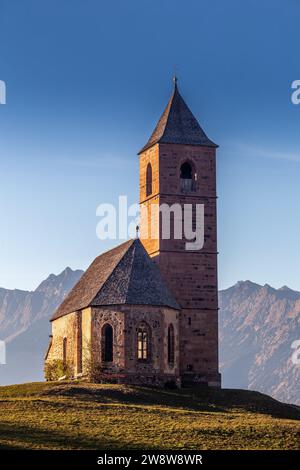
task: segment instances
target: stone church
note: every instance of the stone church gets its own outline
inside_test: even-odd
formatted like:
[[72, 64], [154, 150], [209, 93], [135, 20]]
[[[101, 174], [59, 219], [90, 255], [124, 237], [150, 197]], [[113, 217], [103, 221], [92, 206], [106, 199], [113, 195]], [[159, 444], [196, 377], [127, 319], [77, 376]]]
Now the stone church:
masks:
[[[52, 316], [52, 332], [44, 366], [60, 361], [69, 367], [71, 377], [78, 379], [88, 377], [91, 364], [96, 364], [100, 378], [122, 383], [161, 385], [171, 384], [175, 385], [199, 383], [217, 387], [221, 386], [221, 377], [218, 371], [218, 298], [217, 265], [216, 182], [216, 145], [206, 135], [180, 94], [175, 77], [173, 93], [149, 140], [139, 153], [140, 167], [140, 208], [154, 204], [181, 204], [204, 204], [204, 247], [200, 250], [186, 250], [184, 238], [180, 239], [171, 234], [168, 240], [161, 236], [161, 218], [159, 212], [155, 223], [158, 228], [158, 237], [142, 237], [126, 242], [102, 254], [96, 258]], [[144, 218], [149, 217], [147, 211], [141, 211], [141, 228], [149, 221]]]

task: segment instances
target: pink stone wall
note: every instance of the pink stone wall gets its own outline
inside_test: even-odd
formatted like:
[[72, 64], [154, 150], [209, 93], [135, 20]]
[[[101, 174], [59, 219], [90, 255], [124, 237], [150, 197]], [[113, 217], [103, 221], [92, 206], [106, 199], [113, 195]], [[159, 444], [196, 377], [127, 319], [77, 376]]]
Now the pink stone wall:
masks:
[[[195, 380], [212, 384], [220, 384], [220, 376], [218, 372], [218, 293], [217, 270], [217, 222], [216, 193], [216, 160], [215, 149], [188, 145], [164, 144], [157, 144], [140, 155], [140, 179], [141, 183], [140, 200], [141, 205], [149, 205], [153, 200], [158, 204], [170, 204], [179, 203], [183, 208], [183, 204], [204, 204], [204, 247], [199, 251], [187, 251], [185, 247], [186, 239], [177, 240], [173, 238], [164, 241], [161, 236], [161, 219], [157, 220], [160, 236], [159, 240], [141, 239], [149, 254], [158, 264], [163, 276], [181, 307], [179, 335], [180, 340], [180, 372], [182, 377], [194, 376]], [[186, 194], [182, 190], [180, 176], [180, 168], [183, 162], [189, 162], [193, 169], [194, 178], [192, 191]], [[152, 161], [155, 181], [152, 196], [145, 197], [145, 167], [148, 161]], [[140, 224], [143, 226], [143, 216]]]

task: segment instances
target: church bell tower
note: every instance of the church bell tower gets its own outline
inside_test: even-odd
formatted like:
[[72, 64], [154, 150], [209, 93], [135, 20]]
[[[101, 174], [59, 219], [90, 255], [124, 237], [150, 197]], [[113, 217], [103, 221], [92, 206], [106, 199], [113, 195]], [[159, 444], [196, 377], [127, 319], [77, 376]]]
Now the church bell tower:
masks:
[[[179, 320], [179, 339], [180, 375], [183, 383], [203, 383], [213, 386], [221, 386], [221, 377], [218, 370], [218, 292], [217, 259], [216, 162], [216, 150], [218, 146], [208, 138], [181, 96], [175, 78], [173, 93], [147, 144], [139, 151], [140, 167], [141, 240], [148, 253], [158, 265], [163, 276], [181, 308]], [[201, 248], [187, 249], [187, 240], [182, 226], [183, 237], [179, 238], [174, 226], [179, 217], [178, 212], [171, 209], [174, 204], [182, 208], [182, 225], [184, 225], [184, 205], [191, 207], [193, 230], [197, 227], [197, 206], [201, 206], [204, 211], [204, 238]], [[158, 210], [162, 205], [170, 207], [170, 236], [166, 237], [163, 232], [162, 212]], [[151, 223], [157, 228], [157, 237], [150, 229]]]

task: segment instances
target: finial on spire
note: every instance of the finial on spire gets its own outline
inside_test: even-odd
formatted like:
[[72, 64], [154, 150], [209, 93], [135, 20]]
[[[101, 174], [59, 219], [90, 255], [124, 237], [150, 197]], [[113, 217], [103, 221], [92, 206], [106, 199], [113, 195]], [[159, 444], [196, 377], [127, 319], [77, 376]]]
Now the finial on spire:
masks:
[[140, 228], [138, 224], [136, 227], [136, 238], [139, 238], [139, 234]]
[[176, 74], [174, 74], [173, 79], [174, 85], [176, 89], [177, 86], [178, 78], [177, 78]]

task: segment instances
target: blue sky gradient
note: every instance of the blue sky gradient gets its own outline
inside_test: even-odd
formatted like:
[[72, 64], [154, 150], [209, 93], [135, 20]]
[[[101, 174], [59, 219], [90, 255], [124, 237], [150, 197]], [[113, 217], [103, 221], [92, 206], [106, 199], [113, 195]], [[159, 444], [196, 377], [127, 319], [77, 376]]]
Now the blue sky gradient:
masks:
[[172, 76], [176, 67], [180, 91], [210, 138], [218, 143], [218, 190], [219, 270], [220, 288], [225, 288], [239, 280], [247, 279], [280, 287], [285, 284], [300, 291], [299, 268], [300, 264], [299, 235], [300, 107], [291, 103], [291, 83], [299, 78], [300, 6], [298, 0], [244, 0], [185, 0], [114, 0], [107, 2], [96, 0], [0, 0], [0, 78], [7, 84], [7, 105], [0, 105], [0, 201], [1, 219], [0, 242], [0, 287], [33, 289], [51, 272], [58, 273], [66, 267], [86, 268], [93, 258], [119, 241], [99, 241], [96, 236], [96, 207], [103, 202], [116, 202], [119, 194], [127, 194], [130, 202], [138, 201], [138, 151], [147, 140], [172, 91]]

